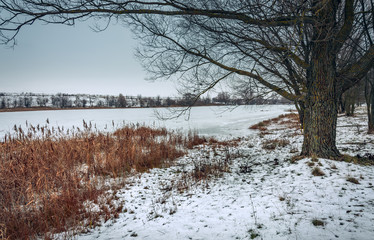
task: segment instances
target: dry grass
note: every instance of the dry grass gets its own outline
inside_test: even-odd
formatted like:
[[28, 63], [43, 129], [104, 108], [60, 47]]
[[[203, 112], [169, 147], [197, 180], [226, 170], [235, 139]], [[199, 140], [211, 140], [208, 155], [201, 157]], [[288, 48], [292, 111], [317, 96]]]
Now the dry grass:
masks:
[[314, 167], [315, 165], [315, 163], [313, 162], [307, 162], [306, 164], [310, 167]]
[[228, 141], [223, 141], [209, 140], [209, 143], [203, 145], [198, 147], [198, 151], [200, 156], [195, 158], [192, 162], [193, 168], [189, 170], [185, 170], [180, 172], [182, 174], [178, 177], [177, 181], [173, 182], [173, 186], [166, 189], [169, 189], [175, 188], [179, 193], [187, 192], [192, 186], [200, 185], [204, 187], [208, 187], [210, 181], [216, 178], [220, 177], [224, 175], [224, 173], [231, 172], [231, 166], [232, 160], [242, 156], [240, 151], [234, 148], [238, 145], [239, 139], [235, 139]]
[[347, 162], [361, 165], [372, 166], [374, 165], [374, 155], [370, 153], [366, 153], [366, 154], [362, 156], [360, 155], [352, 156], [344, 154], [341, 156], [339, 160]]
[[323, 176], [326, 174], [317, 166], [313, 168], [312, 173], [313, 176]]
[[296, 113], [288, 113], [290, 114], [285, 114], [280, 116], [280, 118], [283, 120], [278, 123], [281, 125], [286, 125], [288, 129], [289, 128], [300, 129], [300, 124], [299, 115]]
[[230, 172], [230, 166], [231, 160], [236, 157], [231, 156], [231, 155], [228, 148], [226, 148], [226, 152], [225, 156], [221, 156], [216, 159], [214, 159], [215, 157], [211, 158], [207, 158], [203, 160], [198, 160], [193, 163], [194, 167], [191, 173], [192, 178], [196, 181], [198, 182], [207, 180], [213, 177], [217, 177], [221, 176], [224, 172]]
[[290, 144], [289, 140], [285, 139], [273, 139], [271, 140], [267, 140], [262, 143], [262, 147], [265, 149], [270, 150], [274, 150], [278, 147], [284, 147]]
[[346, 180], [349, 182], [356, 184], [360, 184], [357, 178], [356, 178], [349, 176], [348, 176]]
[[325, 226], [326, 223], [324, 221], [317, 219], [313, 219], [312, 222], [313, 225], [317, 227], [318, 226]]
[[248, 128], [250, 129], [264, 131], [266, 131], [268, 126], [271, 124], [272, 120], [270, 118], [269, 120], [265, 120], [253, 125]]
[[[71, 130], [67, 130], [45, 126], [31, 126], [26, 130], [15, 127], [15, 133], [4, 137], [0, 145], [0, 236], [4, 239], [31, 239], [39, 237], [47, 239], [52, 237], [52, 234], [74, 229], [78, 231], [85, 230], [98, 224], [101, 219], [107, 220], [118, 215], [122, 210], [121, 204], [116, 203], [115, 191], [125, 181], [118, 181], [118, 186], [105, 184], [108, 179], [123, 179], [133, 171], [142, 172], [152, 168], [166, 166], [173, 160], [185, 154], [185, 148], [204, 142], [195, 134], [191, 134], [186, 137], [179, 133], [171, 133], [163, 129], [156, 129], [136, 125], [126, 126], [112, 133], [105, 133], [92, 129], [91, 125], [84, 123], [84, 129], [75, 128]], [[86, 207], [87, 201], [99, 205], [100, 211], [93, 211]], [[113, 191], [112, 196], [107, 194], [110, 187]]]
[[288, 128], [291, 128], [300, 129], [300, 125], [299, 116], [297, 113], [290, 113], [286, 114], [283, 114], [275, 118], [265, 120], [249, 127], [249, 129], [259, 130], [262, 132], [267, 132], [268, 128], [271, 124], [276, 123], [280, 125], [284, 125]]

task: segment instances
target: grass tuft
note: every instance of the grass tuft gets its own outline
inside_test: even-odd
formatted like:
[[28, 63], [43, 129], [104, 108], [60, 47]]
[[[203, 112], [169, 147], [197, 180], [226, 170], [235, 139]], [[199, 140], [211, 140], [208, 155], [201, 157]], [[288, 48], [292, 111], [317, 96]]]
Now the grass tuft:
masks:
[[317, 166], [313, 168], [312, 173], [313, 176], [323, 176], [326, 174]]
[[264, 149], [270, 150], [274, 150], [279, 147], [282, 148], [290, 144], [290, 141], [286, 139], [271, 139], [273, 140], [268, 140], [264, 141], [262, 145]]
[[312, 222], [313, 225], [316, 226], [325, 226], [326, 223], [324, 221], [317, 219], [313, 219]]
[[349, 176], [348, 176], [346, 180], [349, 182], [356, 184], [360, 184], [357, 178], [356, 178]]

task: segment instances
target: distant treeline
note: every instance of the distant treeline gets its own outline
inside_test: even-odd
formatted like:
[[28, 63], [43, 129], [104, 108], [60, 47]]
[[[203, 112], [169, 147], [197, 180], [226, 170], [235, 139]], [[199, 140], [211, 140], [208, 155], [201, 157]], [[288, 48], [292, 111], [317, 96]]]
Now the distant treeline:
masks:
[[54, 94], [17, 93], [0, 93], [0, 109], [19, 108], [45, 107], [56, 108], [112, 108], [149, 107], [161, 107], [184, 106], [189, 106], [193, 104], [198, 106], [211, 105], [237, 105], [260, 104], [280, 104], [289, 103], [289, 101], [275, 97], [268, 98], [256, 97], [249, 100], [232, 97], [226, 92], [217, 93], [217, 96], [212, 98], [208, 96], [202, 97], [196, 101], [196, 97], [192, 94], [185, 94], [180, 97], [145, 97], [140, 95], [134, 96], [126, 96], [120, 93], [118, 96], [108, 95], [78, 94], [66, 94], [62, 93]]

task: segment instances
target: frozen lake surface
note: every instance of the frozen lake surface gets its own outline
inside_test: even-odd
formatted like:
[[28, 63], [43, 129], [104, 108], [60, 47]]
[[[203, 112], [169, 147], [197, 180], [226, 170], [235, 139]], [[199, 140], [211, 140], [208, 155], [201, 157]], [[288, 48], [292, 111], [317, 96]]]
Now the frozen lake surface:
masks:
[[197, 130], [200, 134], [226, 137], [233, 136], [244, 136], [250, 133], [248, 127], [263, 120], [275, 117], [294, 107], [291, 105], [249, 105], [251, 106], [227, 107], [223, 106], [193, 107], [189, 116], [182, 116], [176, 119], [164, 120], [157, 119], [155, 110], [162, 114], [169, 114], [168, 110], [163, 108], [108, 109], [80, 110], [33, 111], [19, 112], [6, 112], [0, 113], [0, 137], [4, 136], [8, 132], [12, 132], [14, 125], [26, 127], [26, 121], [35, 126], [39, 124], [45, 126], [47, 118], [51, 126], [58, 126], [66, 128], [79, 127], [83, 127], [83, 121], [90, 122], [100, 130], [113, 130], [113, 122], [116, 128], [124, 124], [137, 123], [159, 127], [165, 127], [169, 129], [178, 129], [184, 131], [193, 130]]

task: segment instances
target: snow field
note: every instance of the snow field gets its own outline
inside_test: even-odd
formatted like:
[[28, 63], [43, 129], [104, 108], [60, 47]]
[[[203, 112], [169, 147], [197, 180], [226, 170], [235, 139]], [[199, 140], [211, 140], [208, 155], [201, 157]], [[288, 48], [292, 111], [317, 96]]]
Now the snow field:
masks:
[[[237, 146], [226, 146], [214, 149], [210, 146], [205, 146], [191, 150], [188, 155], [178, 160], [173, 167], [162, 169], [154, 169], [146, 173], [130, 178], [126, 188], [122, 189], [117, 196], [124, 201], [124, 211], [119, 218], [105, 223], [88, 234], [78, 236], [77, 239], [373, 239], [374, 233], [374, 166], [365, 166], [325, 159], [313, 159], [307, 158], [294, 162], [290, 159], [296, 154], [295, 149], [301, 150], [302, 138], [300, 130], [290, 129], [274, 124], [269, 127], [270, 134], [262, 135], [256, 130], [250, 130], [250, 134], [243, 136]], [[365, 132], [365, 115], [361, 110], [355, 118], [340, 117], [338, 121], [338, 147], [341, 151], [352, 155], [369, 153], [373, 154], [374, 138]], [[190, 177], [198, 162], [218, 162], [229, 161], [231, 169], [220, 177], [213, 177], [209, 180], [198, 181]], [[263, 142], [271, 139], [286, 139], [290, 143], [272, 150], [263, 149]], [[325, 175], [321, 176], [313, 176], [312, 171], [317, 165]], [[359, 185], [348, 181], [349, 176], [358, 180]]]

